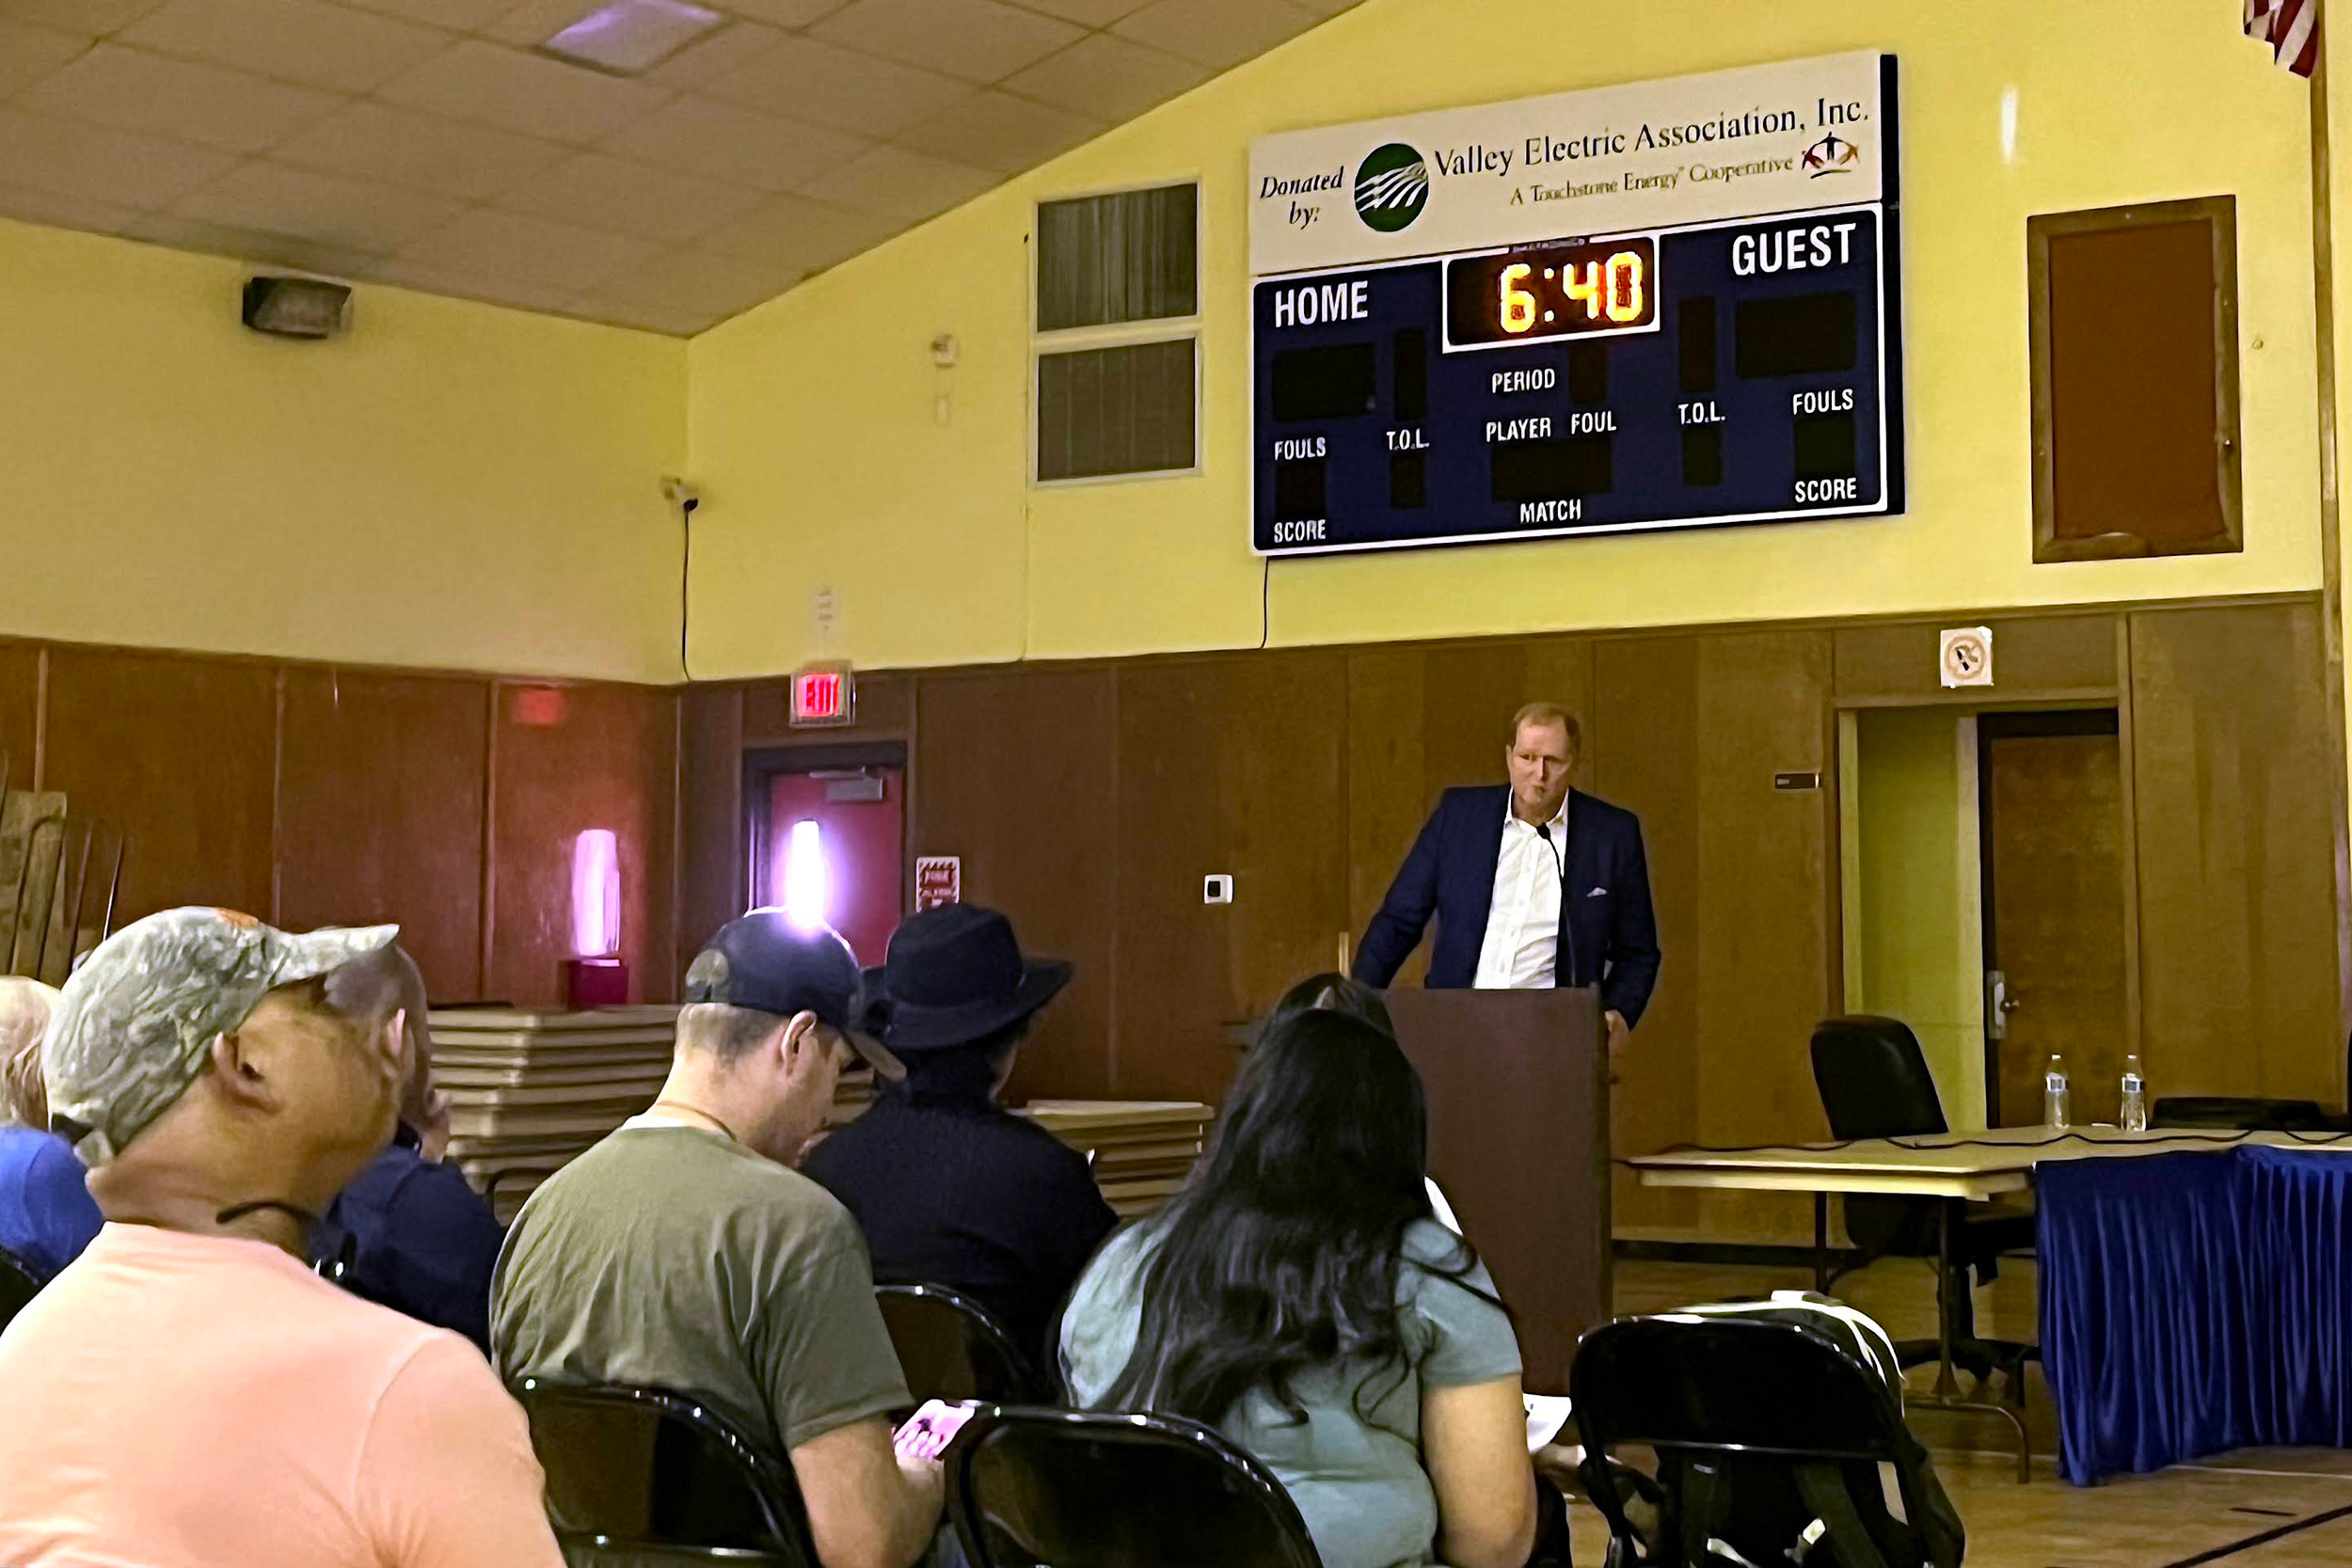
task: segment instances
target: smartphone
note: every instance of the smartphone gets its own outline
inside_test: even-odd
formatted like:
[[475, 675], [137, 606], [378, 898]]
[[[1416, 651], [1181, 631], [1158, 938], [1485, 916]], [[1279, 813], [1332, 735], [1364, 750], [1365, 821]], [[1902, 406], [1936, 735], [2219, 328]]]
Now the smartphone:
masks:
[[976, 1402], [946, 1402], [935, 1399], [928, 1401], [894, 1433], [893, 1446], [901, 1457], [917, 1460], [937, 1461], [961, 1429], [980, 1407]]

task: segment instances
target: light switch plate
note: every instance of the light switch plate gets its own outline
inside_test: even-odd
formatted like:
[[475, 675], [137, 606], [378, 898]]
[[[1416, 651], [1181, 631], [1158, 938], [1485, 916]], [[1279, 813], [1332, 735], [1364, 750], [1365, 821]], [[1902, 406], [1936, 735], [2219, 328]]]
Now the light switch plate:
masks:
[[1231, 874], [1211, 874], [1203, 879], [1203, 902], [1208, 905], [1231, 904], [1233, 900], [1234, 879]]

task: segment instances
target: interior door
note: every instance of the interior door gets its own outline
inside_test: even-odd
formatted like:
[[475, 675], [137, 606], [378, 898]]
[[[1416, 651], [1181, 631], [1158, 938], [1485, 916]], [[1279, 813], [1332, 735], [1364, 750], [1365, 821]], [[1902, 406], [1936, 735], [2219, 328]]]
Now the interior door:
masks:
[[[794, 855], [814, 853], [821, 863], [822, 914], [849, 942], [863, 965], [882, 964], [889, 937], [903, 914], [905, 769], [895, 766], [778, 772], [769, 780], [766, 844], [758, 863], [758, 897], [762, 904], [786, 904], [789, 889], [813, 885], [793, 879]], [[814, 829], [795, 833], [805, 823]]]
[[1980, 715], [1978, 725], [1985, 953], [1988, 1111], [1993, 1126], [2033, 1125], [2043, 1117], [2043, 1075], [2049, 1056], [2061, 1053], [2070, 1078], [2071, 1119], [2076, 1125], [2115, 1120], [2122, 1059], [2127, 1048], [2123, 803], [2117, 715], [2112, 708], [2066, 712]]

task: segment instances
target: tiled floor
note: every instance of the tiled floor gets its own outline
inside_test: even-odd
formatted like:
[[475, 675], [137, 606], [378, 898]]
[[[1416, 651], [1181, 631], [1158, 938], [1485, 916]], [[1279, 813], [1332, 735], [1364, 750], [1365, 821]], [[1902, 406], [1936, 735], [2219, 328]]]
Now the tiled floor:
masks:
[[[2017, 1483], [2010, 1429], [1996, 1418], [1917, 1411], [1913, 1426], [1934, 1450], [1939, 1473], [1966, 1527], [1971, 1568], [2168, 1568], [2198, 1559], [2234, 1568], [2342, 1568], [2352, 1565], [2352, 1450], [2249, 1450], [2146, 1476], [2119, 1478], [2093, 1488], [2075, 1488], [2058, 1479], [2052, 1461], [2055, 1418], [2038, 1374], [2028, 1392], [2028, 1421], [2037, 1453], [2030, 1482]], [[1620, 1312], [1645, 1312], [1691, 1303], [1758, 1295], [1773, 1288], [1809, 1288], [1809, 1270], [1631, 1262], [1618, 1265], [1615, 1299]], [[1897, 1338], [1930, 1337], [1934, 1327], [1932, 1272], [1924, 1265], [1886, 1261], [1840, 1282], [1837, 1294], [1874, 1316]], [[2006, 1260], [2001, 1277], [1977, 1296], [1978, 1329], [1989, 1338], [2034, 1339], [2035, 1275], [2030, 1261]], [[1605, 1535], [1593, 1510], [1577, 1508], [1576, 1560], [1589, 1568], [1604, 1561]]]

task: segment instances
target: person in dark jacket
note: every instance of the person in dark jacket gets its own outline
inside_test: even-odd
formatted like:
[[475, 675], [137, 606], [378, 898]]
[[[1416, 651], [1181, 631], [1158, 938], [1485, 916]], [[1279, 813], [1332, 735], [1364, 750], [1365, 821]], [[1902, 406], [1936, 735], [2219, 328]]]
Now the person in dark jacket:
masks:
[[329, 1276], [361, 1296], [427, 1323], [463, 1334], [487, 1354], [490, 1285], [503, 1233], [491, 1210], [455, 1165], [442, 1162], [449, 1132], [449, 1102], [433, 1085], [425, 984], [413, 959], [397, 945], [388, 945], [347, 965], [329, 979], [329, 990], [359, 1015], [398, 1019], [405, 1052], [395, 1139], [345, 1187], [311, 1235], [311, 1256]]
[[985, 908], [959, 903], [917, 913], [893, 933], [884, 966], [866, 972], [866, 1027], [905, 1069], [902, 1082], [882, 1085], [874, 1104], [854, 1121], [830, 1134], [805, 1158], [803, 1172], [834, 1193], [865, 1229], [878, 1282], [939, 1284], [974, 1298], [1006, 1328], [1025, 1353], [1050, 1368], [1060, 1306], [1085, 1264], [1116, 1223], [1081, 1154], [995, 1102], [1037, 1017], [1071, 978], [1067, 961], [1024, 958], [1009, 919]]

